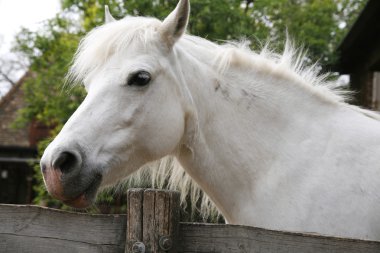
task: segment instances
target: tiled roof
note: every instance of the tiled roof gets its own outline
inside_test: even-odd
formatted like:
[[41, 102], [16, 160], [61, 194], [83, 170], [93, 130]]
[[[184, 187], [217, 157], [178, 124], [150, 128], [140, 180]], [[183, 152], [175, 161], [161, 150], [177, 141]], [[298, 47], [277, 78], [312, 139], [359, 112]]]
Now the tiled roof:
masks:
[[17, 117], [18, 110], [25, 106], [24, 95], [21, 87], [27, 75], [26, 73], [20, 80], [17, 84], [12, 87], [8, 94], [1, 98], [0, 103], [0, 146], [28, 147], [31, 145], [29, 145], [28, 126], [21, 129], [12, 129], [11, 125]]

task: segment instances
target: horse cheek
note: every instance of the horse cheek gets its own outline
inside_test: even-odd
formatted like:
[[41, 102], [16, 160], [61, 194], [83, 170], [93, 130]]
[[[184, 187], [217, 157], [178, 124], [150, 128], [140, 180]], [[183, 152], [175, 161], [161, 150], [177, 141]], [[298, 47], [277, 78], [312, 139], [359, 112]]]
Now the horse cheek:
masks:
[[181, 140], [184, 133], [184, 115], [179, 106], [169, 107], [170, 109], [166, 110], [162, 110], [158, 112], [146, 122], [144, 127], [145, 131], [142, 131], [142, 138], [146, 152], [154, 159], [158, 159], [167, 155], [171, 154], [175, 151], [179, 144]]

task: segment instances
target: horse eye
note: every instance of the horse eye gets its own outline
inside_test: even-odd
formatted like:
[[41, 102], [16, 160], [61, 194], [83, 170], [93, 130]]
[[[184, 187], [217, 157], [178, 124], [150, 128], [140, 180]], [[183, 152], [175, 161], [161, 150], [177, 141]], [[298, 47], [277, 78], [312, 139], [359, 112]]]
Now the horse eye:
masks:
[[129, 79], [127, 84], [130, 86], [137, 86], [141, 87], [146, 85], [150, 82], [151, 78], [151, 74], [145, 71], [140, 71], [131, 75]]

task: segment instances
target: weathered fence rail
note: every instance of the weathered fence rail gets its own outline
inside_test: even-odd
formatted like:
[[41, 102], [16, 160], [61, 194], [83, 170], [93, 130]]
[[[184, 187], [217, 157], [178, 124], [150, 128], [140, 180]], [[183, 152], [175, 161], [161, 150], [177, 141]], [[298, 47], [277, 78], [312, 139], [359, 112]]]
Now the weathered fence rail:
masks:
[[115, 215], [98, 215], [67, 212], [34, 206], [0, 205], [0, 252], [26, 252], [37, 253], [52, 252], [56, 253], [65, 252], [131, 252], [135, 253], [154, 252], [233, 252], [288, 253], [292, 252], [313, 253], [326, 252], [335, 253], [340, 252], [351, 253], [380, 253], [380, 242], [355, 240], [267, 230], [254, 227], [195, 223], [179, 223], [179, 200], [178, 193], [170, 191], [143, 189], [133, 189], [128, 192], [128, 209], [127, 214]]

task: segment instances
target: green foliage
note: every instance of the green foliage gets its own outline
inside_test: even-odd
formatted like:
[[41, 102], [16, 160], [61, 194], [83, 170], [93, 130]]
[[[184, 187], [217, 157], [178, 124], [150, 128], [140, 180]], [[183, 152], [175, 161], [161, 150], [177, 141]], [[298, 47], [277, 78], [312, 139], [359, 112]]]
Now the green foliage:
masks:
[[17, 36], [15, 50], [24, 54], [29, 60], [30, 64], [29, 71], [32, 75], [25, 82], [23, 86], [27, 106], [20, 111], [21, 116], [15, 124], [24, 125], [35, 119], [50, 126], [61, 126], [75, 110], [84, 97], [84, 92], [82, 88], [76, 87], [69, 91], [63, 87], [64, 78], [79, 41], [79, 35], [69, 32], [70, 28], [70, 23], [58, 17], [47, 22], [43, 30], [39, 32], [32, 32], [25, 29]]
[[263, 20], [271, 26], [270, 33], [270, 39], [279, 49], [285, 40], [286, 30], [292, 39], [306, 47], [312, 62], [319, 61], [324, 66], [328, 66], [332, 64], [336, 61], [336, 49], [347, 30], [339, 27], [343, 24], [350, 24], [354, 21], [352, 13], [357, 14], [364, 6], [367, 1], [363, 0], [356, 1], [346, 0], [278, 0], [274, 1], [270, 0], [262, 0], [260, 1], [255, 1], [255, 5], [249, 10], [253, 18], [257, 20]]
[[[350, 26], [367, 1], [363, 0], [354, 1], [350, 0], [262, 0], [258, 1], [250, 0], [191, 0], [191, 16], [189, 27], [190, 33], [213, 40], [238, 40], [242, 38], [250, 40], [256, 49], [269, 40], [275, 49], [282, 50], [287, 32], [295, 41], [308, 49], [311, 62], [319, 61], [324, 66], [331, 66], [336, 60], [336, 48], [347, 30], [339, 27], [343, 25]], [[126, 1], [116, 0], [101, 1], [93, 0], [61, 0], [64, 8], [79, 9], [83, 19], [83, 26], [86, 31], [103, 22], [103, 5], [108, 4], [114, 16], [120, 18], [129, 15], [151, 16], [164, 19], [175, 6], [178, 1], [170, 0], [130, 0]]]
[[[242, 0], [221, 0], [217, 1], [207, 0], [191, 0], [191, 7], [192, 11], [189, 26], [190, 33], [213, 40], [239, 39], [242, 37], [251, 37], [255, 32], [256, 26], [264, 26], [263, 24], [255, 22], [241, 6]], [[104, 4], [109, 5], [111, 13], [115, 18], [120, 19], [127, 15], [150, 16], [158, 18], [162, 20], [175, 8], [177, 1], [171, 0], [158, 0], [154, 1], [150, 0], [134, 0], [124, 1], [110, 0], [106, 1], [86, 0], [82, 1], [76, 0], [62, 0], [62, 6], [67, 9], [74, 10], [78, 10], [82, 18], [82, 27], [87, 31], [98, 25], [102, 24], [104, 19]]]
[[[177, 0], [61, 0], [63, 12], [55, 18], [46, 22], [43, 28], [36, 33], [24, 28], [17, 37], [14, 50], [23, 54], [29, 60], [31, 76], [25, 82], [24, 89], [27, 105], [21, 112], [16, 124], [24, 125], [35, 119], [53, 128], [51, 136], [55, 136], [86, 95], [82, 87], [64, 87], [64, 78], [80, 39], [84, 33], [103, 23], [104, 17], [104, 4], [109, 5], [112, 14], [118, 19], [122, 18], [126, 15], [154, 16], [163, 20], [176, 5]], [[251, 0], [191, 0], [191, 17], [189, 25], [189, 33], [217, 41], [247, 39], [251, 41], [254, 48], [269, 39], [276, 48], [281, 48], [286, 36], [286, 30], [295, 41], [304, 45], [308, 48], [311, 62], [319, 59], [323, 65], [328, 66], [336, 60], [336, 48], [359, 12], [365, 4], [365, 0]], [[50, 198], [45, 189], [38, 164], [35, 167], [37, 184], [35, 188], [37, 195], [34, 203], [61, 208], [66, 208], [61, 203]], [[123, 198], [112, 191], [100, 194], [98, 201], [98, 209], [89, 211], [102, 211], [104, 205], [109, 206], [116, 201], [124, 208]], [[39, 149], [40, 155], [49, 141], [40, 142]], [[339, 28], [341, 24], [346, 24], [346, 29]]]

